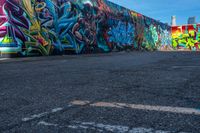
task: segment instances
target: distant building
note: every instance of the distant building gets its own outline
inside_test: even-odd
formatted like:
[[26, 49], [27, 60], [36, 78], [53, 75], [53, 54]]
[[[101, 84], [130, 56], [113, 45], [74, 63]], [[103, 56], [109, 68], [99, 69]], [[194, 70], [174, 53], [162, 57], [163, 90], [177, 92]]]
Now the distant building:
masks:
[[189, 17], [188, 20], [188, 24], [196, 24], [196, 17]]
[[171, 21], [171, 26], [176, 26], [176, 16], [172, 16]]

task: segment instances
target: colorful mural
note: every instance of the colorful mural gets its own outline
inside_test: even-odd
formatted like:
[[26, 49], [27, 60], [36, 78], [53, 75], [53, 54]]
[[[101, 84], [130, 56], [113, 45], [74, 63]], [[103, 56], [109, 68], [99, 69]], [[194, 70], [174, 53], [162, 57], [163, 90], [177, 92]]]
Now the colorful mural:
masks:
[[164, 49], [167, 47], [171, 47], [171, 27], [167, 25], [145, 16], [117, 5], [105, 0], [0, 0], [0, 52], [8, 54], [17, 54], [22, 56], [41, 55], [50, 55], [74, 53], [74, 54], [104, 52], [109, 52], [115, 49], [119, 50], [130, 49], [136, 49], [159, 50]]
[[192, 24], [194, 25], [190, 25], [176, 26], [172, 27], [172, 44], [173, 48], [177, 49], [178, 50], [186, 50], [199, 51], [200, 49], [200, 24]]

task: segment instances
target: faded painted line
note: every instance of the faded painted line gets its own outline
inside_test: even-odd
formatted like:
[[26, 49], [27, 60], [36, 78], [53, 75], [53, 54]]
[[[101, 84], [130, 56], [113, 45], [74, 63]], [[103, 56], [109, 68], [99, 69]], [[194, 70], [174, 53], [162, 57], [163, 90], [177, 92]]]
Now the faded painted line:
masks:
[[[82, 130], [98, 132], [105, 132], [122, 133], [170, 133], [175, 131], [154, 130], [156, 129], [151, 128], [137, 127], [131, 128], [127, 126], [117, 125], [111, 125], [99, 123], [91, 122], [83, 122], [75, 121], [71, 123], [74, 123], [66, 126], [60, 126], [57, 124], [50, 123], [43, 121], [42, 121], [37, 124], [39, 125], [46, 126], [50, 126], [62, 128], [67, 128], [77, 130]], [[176, 132], [179, 133], [185, 133], [183, 132]]]
[[[45, 112], [38, 114], [31, 115], [30, 117], [22, 118], [22, 121], [25, 122], [31, 121], [37, 119], [39, 119], [43, 117], [48, 116], [48, 115], [57, 113], [62, 111], [66, 109], [64, 108], [56, 108], [54, 109], [50, 110], [52, 111], [46, 112]], [[71, 107], [71, 105], [67, 106], [70, 107]]]
[[172, 68], [200, 68], [200, 66], [172, 66]]
[[57, 124], [49, 123], [44, 121], [40, 121], [38, 124], [38, 125], [49, 126], [55, 126], [55, 127], [59, 125]]
[[[68, 128], [77, 129], [81, 129], [94, 130], [100, 132], [105, 132], [122, 133], [170, 133], [174, 131], [166, 131], [160, 130], [156, 130], [152, 128], [147, 128], [141, 127], [131, 128], [127, 126], [117, 125], [111, 125], [99, 123], [91, 122], [81, 122], [75, 121], [77, 122], [73, 122], [75, 123], [71, 125], [68, 125]], [[185, 133], [183, 132], [176, 132], [179, 133]]]
[[0, 58], [0, 61], [8, 60], [10, 58]]
[[22, 119], [23, 122], [25, 122], [29, 121], [43, 117], [49, 114], [48, 112], [43, 112], [45, 113], [35, 114], [29, 117], [25, 118]]
[[77, 101], [72, 101], [71, 104], [73, 105], [82, 106], [87, 105], [95, 107], [101, 107], [118, 108], [126, 108], [142, 110], [156, 111], [165, 112], [174, 113], [183, 114], [196, 115], [200, 115], [200, 110], [198, 109], [190, 108], [178, 107], [162, 106], [154, 106], [150, 105], [134, 104], [121, 103], [111, 102], [100, 102], [92, 103], [89, 101], [83, 101], [75, 100]]

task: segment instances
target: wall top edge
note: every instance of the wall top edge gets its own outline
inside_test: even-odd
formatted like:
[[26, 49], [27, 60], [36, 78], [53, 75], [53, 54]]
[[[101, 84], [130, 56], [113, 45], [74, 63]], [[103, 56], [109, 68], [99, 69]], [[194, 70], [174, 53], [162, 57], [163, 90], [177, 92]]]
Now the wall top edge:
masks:
[[134, 12], [143, 16], [144, 17], [149, 18], [147, 19], [151, 19], [161, 24], [164, 24], [169, 26], [170, 27], [172, 26], [163, 22], [150, 17], [142, 14], [138, 12], [125, 7], [114, 3], [108, 0], [104, 0], [114, 5], [116, 5], [125, 9], [129, 11]]
[[200, 23], [196, 23], [198, 24], [186, 24], [174, 26], [170, 26], [173, 28], [174, 27], [187, 26], [191, 26], [196, 25], [200, 26]]

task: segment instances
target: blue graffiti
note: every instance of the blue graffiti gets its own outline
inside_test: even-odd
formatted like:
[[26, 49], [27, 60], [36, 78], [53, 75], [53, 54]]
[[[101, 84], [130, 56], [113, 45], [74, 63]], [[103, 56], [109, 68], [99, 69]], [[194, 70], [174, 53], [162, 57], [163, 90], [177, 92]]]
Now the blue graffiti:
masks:
[[131, 46], [134, 42], [133, 43], [134, 37], [134, 33], [135, 29], [133, 25], [129, 23], [127, 23], [127, 24], [120, 21], [117, 25], [116, 27], [112, 27], [108, 33], [109, 37], [110, 35], [109, 41], [113, 43], [116, 43], [118, 46], [123, 48], [123, 46]]

